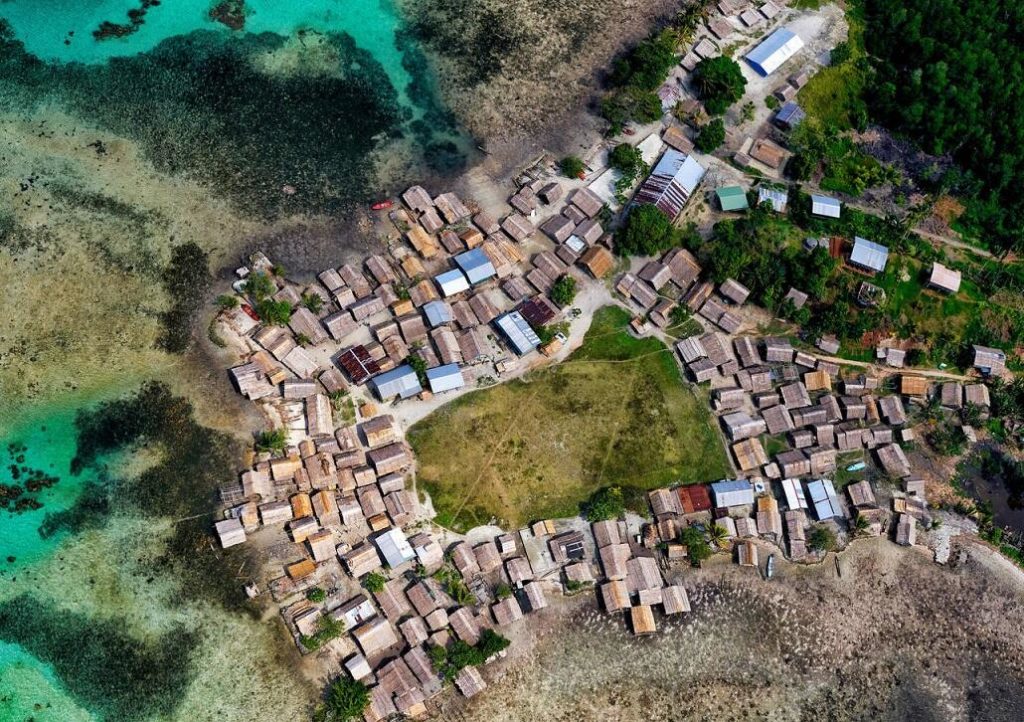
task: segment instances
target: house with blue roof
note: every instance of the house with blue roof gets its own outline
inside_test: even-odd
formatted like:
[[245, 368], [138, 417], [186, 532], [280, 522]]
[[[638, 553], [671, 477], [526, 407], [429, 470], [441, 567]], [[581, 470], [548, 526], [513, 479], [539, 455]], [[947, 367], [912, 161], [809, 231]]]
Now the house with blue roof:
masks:
[[489, 258], [482, 248], [476, 248], [455, 256], [454, 261], [464, 274], [470, 285], [476, 285], [496, 275], [496, 271]]
[[804, 47], [802, 39], [792, 31], [787, 28], [779, 28], [746, 55], [746, 60], [756, 72], [763, 76], [768, 76], [780, 67]]

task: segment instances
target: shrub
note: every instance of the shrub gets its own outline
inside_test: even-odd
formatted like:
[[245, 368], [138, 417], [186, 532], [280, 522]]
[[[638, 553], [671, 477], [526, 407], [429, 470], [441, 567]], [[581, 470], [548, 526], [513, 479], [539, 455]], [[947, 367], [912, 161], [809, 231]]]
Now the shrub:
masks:
[[692, 526], [684, 529], [680, 535], [680, 542], [687, 547], [688, 558], [693, 566], [700, 566], [701, 563], [712, 555], [713, 551], [702, 533], [698, 528]]
[[257, 301], [262, 299], [275, 293], [277, 289], [272, 279], [266, 274], [262, 272], [254, 272], [246, 281], [244, 285], [245, 292]]
[[618, 518], [626, 511], [621, 487], [605, 487], [594, 492], [588, 500], [583, 503], [583, 512], [586, 519], [592, 522]]
[[673, 225], [671, 220], [655, 206], [645, 204], [633, 208], [618, 235], [616, 249], [621, 255], [632, 255], [653, 256], [678, 244], [681, 236], [680, 232]]
[[779, 108], [781, 104], [779, 100], [774, 95], [770, 95], [765, 98], [764, 103], [766, 107], [773, 110]]
[[720, 56], [703, 60], [694, 69], [694, 83], [708, 113], [718, 115], [725, 113], [729, 106], [742, 97], [746, 86], [746, 81], [737, 62], [725, 56]]
[[332, 640], [340, 636], [345, 630], [344, 624], [329, 615], [325, 615], [320, 618], [318, 625], [318, 631], [310, 636], [300, 636], [300, 644], [308, 651], [316, 651]]
[[370, 572], [363, 580], [362, 584], [366, 589], [372, 593], [378, 593], [382, 591], [387, 581], [387, 577], [377, 572]]
[[225, 294], [218, 296], [216, 303], [220, 309], [230, 309], [238, 307], [239, 303], [238, 299], [234, 295]]
[[319, 587], [315, 587], [307, 591], [306, 596], [307, 600], [316, 603], [323, 603], [326, 599], [326, 591]]
[[369, 690], [362, 682], [346, 677], [341, 677], [330, 686], [327, 695], [327, 707], [332, 715], [332, 719], [341, 722], [347, 722], [354, 719], [360, 718], [369, 701]]
[[273, 429], [275, 430], [261, 432], [256, 436], [255, 445], [257, 451], [283, 451], [287, 442], [287, 437], [284, 429]]
[[553, 285], [550, 292], [550, 296], [553, 302], [563, 308], [569, 306], [574, 300], [576, 293], [576, 280], [571, 276], [566, 274], [558, 278]]
[[575, 156], [567, 156], [561, 160], [559, 165], [561, 171], [566, 177], [573, 178], [577, 178], [585, 172], [585, 166], [582, 160]]
[[495, 598], [500, 601], [509, 597], [512, 593], [511, 587], [506, 583], [502, 582], [497, 585], [494, 590]]
[[284, 300], [276, 301], [270, 298], [264, 298], [257, 303], [255, 309], [259, 317], [265, 322], [271, 325], [286, 325], [290, 319], [292, 311], [292, 307], [290, 303]]
[[301, 297], [301, 304], [310, 311], [315, 314], [319, 313], [323, 306], [323, 301], [322, 297], [314, 293], [304, 293]]
[[697, 138], [695, 140], [695, 146], [703, 152], [710, 153], [719, 147], [725, 141], [725, 127], [722, 119], [716, 118], [700, 128]]
[[832, 528], [828, 526], [819, 524], [813, 527], [809, 533], [807, 541], [810, 549], [818, 551], [830, 551], [835, 549], [837, 545], [836, 535]]

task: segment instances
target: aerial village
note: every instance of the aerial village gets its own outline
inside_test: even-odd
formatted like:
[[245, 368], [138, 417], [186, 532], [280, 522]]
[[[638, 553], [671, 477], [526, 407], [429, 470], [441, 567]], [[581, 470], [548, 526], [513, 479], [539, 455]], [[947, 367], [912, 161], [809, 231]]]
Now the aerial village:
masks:
[[[710, 282], [692, 253], [676, 247], [658, 258], [619, 260], [608, 228], [618, 208], [609, 171], [596, 166], [582, 179], [560, 177], [553, 159], [547, 157], [518, 174], [505, 206], [485, 209], [472, 199], [413, 185], [387, 208], [388, 242], [380, 253], [321, 272], [313, 283], [295, 283], [275, 273], [273, 260], [258, 252], [237, 273], [238, 306], [220, 311], [218, 333], [239, 358], [228, 374], [241, 395], [258, 405], [270, 427], [284, 432], [275, 443], [258, 444], [253, 466], [220, 490], [225, 512], [215, 529], [224, 548], [259, 539], [269, 585], [248, 584], [250, 596], [270, 596], [303, 654], [321, 654], [343, 673], [372, 687], [365, 720], [422, 715], [448, 679], [467, 697], [487, 687], [479, 664], [451, 669], [436, 651], [461, 642], [491, 658], [505, 654], [494, 636], [544, 610], [555, 595], [595, 594], [606, 613], [622, 615], [633, 635], [655, 634], [660, 618], [691, 611], [685, 582], [692, 560], [683, 531], [694, 527], [753, 574], [770, 575], [774, 556], [798, 563], [819, 563], [824, 555], [809, 544], [809, 530], [826, 525], [843, 546], [859, 535], [886, 535], [896, 544], [920, 548], [932, 525], [924, 483], [903, 449], [915, 439], [911, 410], [935, 397], [950, 413], [968, 404], [987, 410], [990, 404], [986, 385], [906, 372], [901, 349], [879, 347], [875, 364], [849, 365], [837, 357], [838, 341], [822, 337], [798, 349], [788, 337], [761, 334], [739, 281]], [[478, 528], [463, 536], [437, 526], [415, 487], [416, 460], [403, 437], [408, 426], [450, 399], [564, 359], [585, 332], [586, 314], [554, 303], [550, 290], [566, 275], [598, 300], [630, 309], [633, 333], [661, 337], [673, 350], [682, 383], [705, 384], [734, 469], [733, 479], [678, 479], [678, 485], [649, 492], [650, 516], [589, 522], [582, 519], [540, 519], [522, 529]], [[786, 153], [775, 132], [801, 122], [793, 96], [815, 67], [790, 63], [804, 46], [799, 36], [777, 23], [785, 11], [772, 2], [740, 11], [725, 0], [662, 91], [666, 104], [684, 100], [687, 64], [716, 50], [709, 37], [730, 37], [743, 27], [765, 31], [744, 53], [755, 73], [768, 78], [784, 67], [792, 71], [776, 90], [782, 103], [762, 135], [745, 146], [743, 164], [777, 172]], [[653, 166], [624, 207], [648, 203], [676, 221], [697, 198], [725, 214], [747, 207], [747, 191], [732, 185], [713, 185], [715, 159], [697, 153], [685, 129], [672, 121], [637, 143]], [[859, 236], [834, 249], [866, 282], [887, 263], [888, 249]], [[271, 281], [263, 293], [294, 308], [285, 324], [264, 323], [254, 309], [254, 276]], [[704, 331], [680, 340], [663, 333], [679, 304], [694, 314]], [[998, 349], [975, 348], [977, 376], [1003, 374], [1007, 357]], [[860, 479], [837, 492], [834, 478], [867, 465], [876, 466], [891, 484]], [[936, 262], [930, 285], [955, 295], [960, 277]], [[840, 200], [814, 195], [813, 214], [837, 218], [844, 210]], [[787, 203], [786, 192], [765, 184], [757, 196], [780, 212]], [[806, 291], [793, 287], [786, 296], [797, 308], [807, 301]], [[546, 326], [569, 320], [569, 334], [544, 334]]]

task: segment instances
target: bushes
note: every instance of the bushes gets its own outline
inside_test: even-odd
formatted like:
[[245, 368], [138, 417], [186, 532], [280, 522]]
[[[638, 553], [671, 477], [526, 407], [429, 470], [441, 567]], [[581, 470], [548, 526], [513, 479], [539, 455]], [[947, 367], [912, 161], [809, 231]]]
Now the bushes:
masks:
[[621, 172], [621, 177], [617, 180], [615, 185], [616, 195], [620, 201], [624, 201], [624, 193], [631, 188], [637, 178], [648, 173], [648, 166], [643, 160], [641, 150], [627, 143], [622, 143], [615, 147], [609, 155], [609, 166]]
[[687, 547], [687, 554], [690, 561], [693, 566], [699, 566], [705, 560], [710, 557], [713, 552], [704, 535], [698, 528], [691, 526], [684, 529], [680, 535], [680, 542]]
[[387, 581], [387, 577], [377, 572], [371, 572], [362, 580], [363, 587], [372, 593], [378, 593], [382, 591]]
[[693, 76], [693, 81], [708, 113], [714, 115], [724, 114], [729, 107], [743, 96], [746, 84], [739, 65], [733, 60], [725, 56], [719, 56], [714, 58], [706, 59], [697, 64]]
[[560, 307], [564, 308], [570, 305], [574, 300], [576, 293], [576, 281], [574, 277], [566, 274], [558, 278], [554, 283], [551, 289], [550, 294], [551, 300]]
[[563, 175], [570, 178], [577, 178], [583, 175], [585, 171], [585, 165], [581, 159], [575, 156], [567, 156], [560, 161], [559, 166]]
[[327, 596], [325, 590], [319, 587], [315, 587], [307, 591], [306, 596], [307, 600], [318, 604], [324, 602]]
[[720, 146], [724, 142], [726, 133], [724, 123], [720, 118], [716, 118], [700, 128], [694, 144], [701, 151], [707, 153], [711, 153]]
[[679, 244], [681, 236], [679, 230], [674, 227], [671, 220], [654, 205], [641, 205], [632, 209], [618, 235], [616, 249], [621, 255], [655, 255]]
[[363, 683], [347, 677], [341, 677], [330, 686], [327, 695], [326, 706], [331, 715], [331, 719], [340, 722], [345, 722], [359, 718], [369, 702], [369, 689]]
[[435, 667], [446, 681], [452, 681], [462, 669], [468, 666], [479, 666], [492, 656], [506, 649], [510, 645], [510, 641], [493, 630], [488, 628], [483, 630], [476, 645], [472, 646], [461, 640], [456, 640], [447, 648], [437, 645], [428, 648], [428, 655]]
[[625, 511], [625, 505], [622, 490], [618, 487], [605, 487], [594, 492], [591, 496], [582, 506], [582, 513], [588, 521], [593, 522], [619, 518]]
[[308, 651], [313, 652], [319, 650], [327, 643], [343, 634], [345, 630], [344, 624], [329, 615], [325, 615], [320, 618], [318, 625], [318, 631], [310, 636], [300, 635], [300, 644]]
[[814, 526], [808, 534], [807, 544], [810, 549], [817, 551], [830, 551], [835, 549], [837, 545], [837, 541], [835, 533], [832, 528], [826, 525], [820, 524]]
[[287, 436], [284, 428], [274, 429], [275, 430], [261, 432], [256, 436], [255, 445], [256, 450], [262, 452], [283, 452], [287, 442]]
[[270, 298], [265, 298], [257, 302], [255, 310], [260, 319], [271, 325], [285, 325], [289, 322], [292, 311], [292, 305], [288, 302], [283, 300], [277, 301]]
[[301, 305], [313, 313], [318, 314], [323, 307], [323, 298], [317, 294], [313, 293], [303, 293], [301, 297]]
[[164, 288], [171, 300], [171, 307], [161, 315], [163, 330], [158, 340], [158, 345], [172, 353], [182, 353], [187, 349], [190, 339], [192, 322], [203, 301], [203, 297], [212, 281], [208, 267], [208, 254], [196, 244], [191, 242], [177, 246], [173, 249], [170, 262], [163, 273], [162, 279]]
[[672, 32], [664, 31], [640, 43], [630, 53], [614, 61], [609, 82], [616, 89], [601, 102], [602, 115], [611, 123], [613, 133], [618, 132], [624, 123], [632, 119], [644, 122], [651, 122], [661, 117], [662, 112], [660, 100], [654, 91], [663, 83], [669, 71], [678, 60], [675, 51], [675, 38]]
[[249, 276], [244, 285], [245, 292], [253, 298], [257, 302], [275, 293], [277, 289], [275, 283], [266, 273], [257, 271]]

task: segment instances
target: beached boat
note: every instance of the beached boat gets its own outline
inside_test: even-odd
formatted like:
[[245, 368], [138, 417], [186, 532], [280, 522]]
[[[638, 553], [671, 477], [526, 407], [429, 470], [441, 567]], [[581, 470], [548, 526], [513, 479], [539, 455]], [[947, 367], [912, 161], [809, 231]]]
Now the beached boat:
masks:
[[256, 321], [260, 321], [260, 318], [253, 308], [247, 304], [242, 304], [241, 307], [243, 311], [251, 318]]
[[385, 200], [373, 204], [371, 207], [371, 210], [382, 210], [390, 208], [394, 205], [392, 200]]
[[775, 561], [775, 554], [770, 554], [767, 560], [765, 573], [767, 581], [768, 580], [772, 579], [774, 573]]

